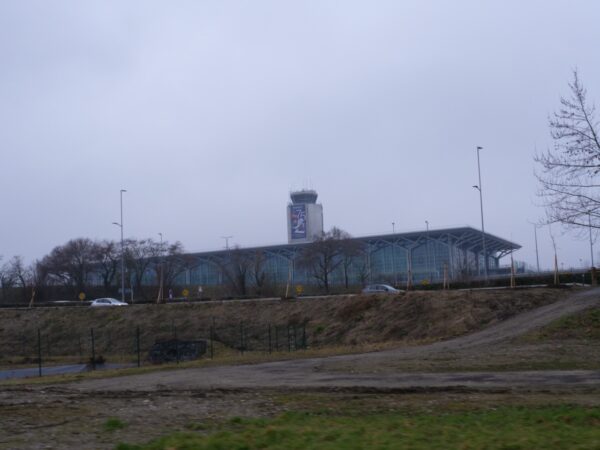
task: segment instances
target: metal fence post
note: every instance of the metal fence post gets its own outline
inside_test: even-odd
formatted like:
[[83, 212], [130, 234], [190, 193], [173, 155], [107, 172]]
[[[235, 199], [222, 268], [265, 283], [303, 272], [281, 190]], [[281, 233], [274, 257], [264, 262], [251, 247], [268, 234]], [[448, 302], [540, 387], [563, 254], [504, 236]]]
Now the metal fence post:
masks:
[[212, 322], [210, 329], [210, 358], [213, 359], [214, 357], [214, 344], [213, 346], [214, 340], [214, 316]]
[[37, 331], [38, 345], [38, 372], [40, 378], [42, 375], [42, 358], [41, 339], [41, 333], [39, 327]]
[[294, 351], [297, 351], [298, 346], [297, 345], [297, 328], [295, 323], [293, 326], [293, 337], [294, 347]]
[[271, 332], [271, 326], [269, 323], [268, 328], [268, 353], [270, 354], [272, 353], [272, 349]]
[[279, 350], [278, 339], [278, 327], [279, 326], [275, 325], [275, 351], [277, 351]]
[[177, 329], [173, 320], [173, 329], [175, 341], [176, 349], [176, 361], [178, 365], [180, 362], [179, 343], [177, 336]]
[[291, 340], [290, 329], [290, 325], [288, 322], [287, 327], [287, 334], [288, 348], [288, 352], [291, 352]]
[[91, 338], [92, 356], [92, 370], [95, 370], [96, 368], [95, 346], [94, 330], [92, 327], [90, 330], [91, 334]]
[[307, 347], [306, 336], [306, 323], [303, 323], [302, 340], [302, 346], [305, 351]]
[[137, 367], [140, 367], [141, 365], [140, 352], [140, 328], [138, 325], [136, 328], [136, 341], [137, 361]]
[[243, 325], [243, 321], [241, 321], [240, 324], [240, 347], [241, 355], [245, 354], [244, 353], [244, 346]]

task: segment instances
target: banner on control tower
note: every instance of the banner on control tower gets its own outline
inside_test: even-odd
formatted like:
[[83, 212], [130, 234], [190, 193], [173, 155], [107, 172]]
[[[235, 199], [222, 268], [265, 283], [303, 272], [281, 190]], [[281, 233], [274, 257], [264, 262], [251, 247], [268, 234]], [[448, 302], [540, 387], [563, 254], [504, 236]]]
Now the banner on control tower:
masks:
[[291, 205], [291, 239], [303, 239], [307, 237], [306, 230], [306, 205], [302, 204], [298, 205]]

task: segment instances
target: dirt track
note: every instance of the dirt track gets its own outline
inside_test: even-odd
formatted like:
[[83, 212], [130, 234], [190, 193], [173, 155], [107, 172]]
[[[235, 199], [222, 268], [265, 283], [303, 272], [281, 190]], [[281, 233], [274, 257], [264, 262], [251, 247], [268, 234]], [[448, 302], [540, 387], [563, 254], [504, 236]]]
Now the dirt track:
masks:
[[477, 387], [573, 385], [600, 385], [600, 371], [545, 371], [485, 373], [477, 372], [455, 373], [397, 373], [398, 368], [395, 364], [407, 359], [425, 359], [437, 356], [458, 358], [466, 356], [476, 357], [493, 352], [511, 339], [549, 323], [559, 318], [600, 304], [600, 287], [575, 294], [565, 299], [522, 314], [473, 334], [424, 346], [410, 347], [381, 352], [239, 366], [228, 366], [182, 370], [147, 374], [114, 379], [93, 380], [67, 385], [68, 389], [80, 391], [145, 391], [205, 389], [308, 388], [358, 387], [367, 388], [402, 388], [432, 386], [464, 386]]

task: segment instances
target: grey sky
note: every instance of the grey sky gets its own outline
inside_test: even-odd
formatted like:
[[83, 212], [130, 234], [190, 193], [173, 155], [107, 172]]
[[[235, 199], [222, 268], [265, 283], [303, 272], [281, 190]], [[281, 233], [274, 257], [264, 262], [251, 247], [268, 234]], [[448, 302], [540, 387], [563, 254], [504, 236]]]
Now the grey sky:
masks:
[[[222, 235], [234, 235], [233, 242], [243, 246], [286, 242], [285, 208], [290, 188], [315, 187], [323, 204], [326, 229], [336, 225], [356, 236], [389, 232], [394, 221], [398, 230], [423, 229], [425, 219], [435, 228], [467, 224], [480, 227], [478, 194], [471, 186], [477, 183], [476, 146], [481, 145], [486, 230], [524, 245], [515, 258], [534, 263], [533, 230], [527, 221], [539, 218], [543, 211], [535, 206], [534, 151], [550, 145], [546, 116], [557, 108], [560, 95], [567, 95], [572, 68], [577, 67], [591, 98], [600, 103], [600, 61], [598, 57], [600, 3], [593, 1], [340, 1], [280, 2], [22, 1], [0, 2], [0, 139], [3, 218], [0, 222], [0, 253], [6, 257], [19, 254], [31, 260], [74, 237], [118, 239], [119, 189], [125, 188], [125, 236], [179, 239], [190, 252], [223, 247]], [[589, 260], [589, 246], [571, 236], [558, 237], [559, 259], [567, 266]], [[551, 265], [551, 245], [547, 230], [540, 230], [541, 265]]]

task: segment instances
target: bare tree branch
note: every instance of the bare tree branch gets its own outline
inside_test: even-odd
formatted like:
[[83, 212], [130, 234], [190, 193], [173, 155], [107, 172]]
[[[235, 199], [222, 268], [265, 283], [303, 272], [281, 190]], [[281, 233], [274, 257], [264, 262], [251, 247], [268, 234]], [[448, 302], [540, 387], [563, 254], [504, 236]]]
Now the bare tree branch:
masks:
[[535, 174], [540, 186], [537, 194], [546, 210], [546, 224], [559, 223], [567, 227], [581, 231], [583, 227], [600, 229], [600, 155], [599, 124], [595, 116], [595, 106], [588, 104], [586, 99], [587, 93], [576, 70], [573, 73], [573, 81], [569, 83], [570, 97], [560, 99], [561, 107], [548, 118], [550, 133], [555, 145], [544, 153], [536, 155], [534, 159], [539, 166]]

